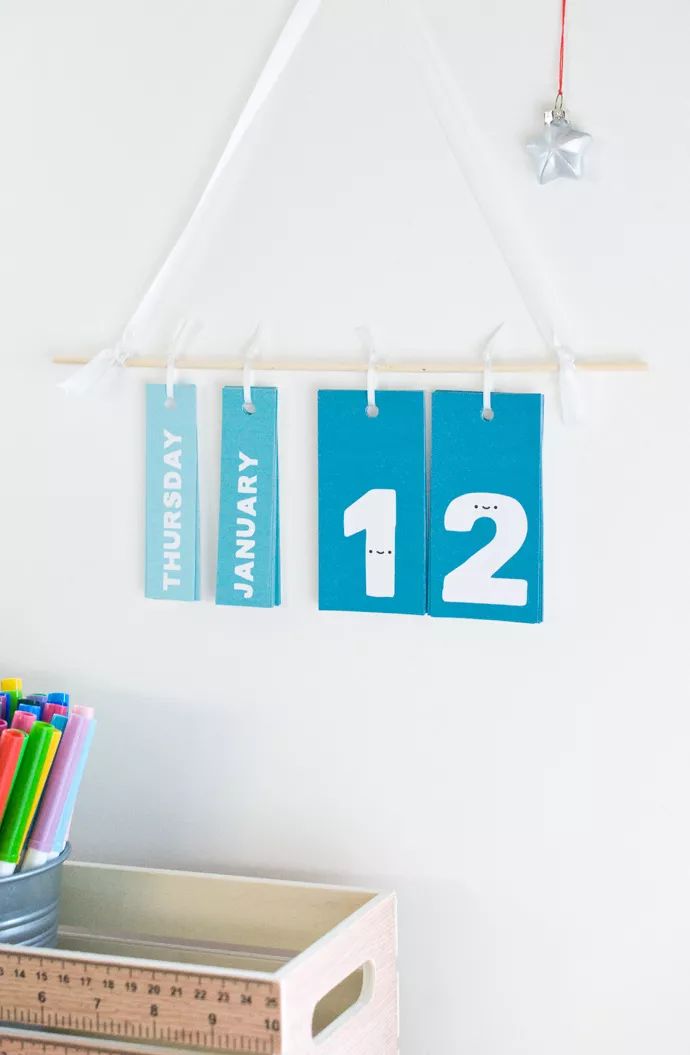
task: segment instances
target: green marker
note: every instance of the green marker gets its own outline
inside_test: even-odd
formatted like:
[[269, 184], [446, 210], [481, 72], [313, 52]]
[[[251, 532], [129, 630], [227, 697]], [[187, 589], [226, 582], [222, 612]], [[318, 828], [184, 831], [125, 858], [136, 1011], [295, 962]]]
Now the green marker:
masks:
[[8, 727], [11, 726], [11, 722], [18, 705], [18, 700], [22, 697], [23, 691], [23, 684], [21, 678], [5, 678], [0, 681], [0, 691], [7, 693], [8, 697], [8, 712], [7, 719]]
[[29, 829], [34, 817], [47, 776], [46, 764], [54, 747], [53, 740], [55, 729], [47, 723], [36, 721], [28, 737], [0, 828], [0, 878], [13, 874], [21, 856]]

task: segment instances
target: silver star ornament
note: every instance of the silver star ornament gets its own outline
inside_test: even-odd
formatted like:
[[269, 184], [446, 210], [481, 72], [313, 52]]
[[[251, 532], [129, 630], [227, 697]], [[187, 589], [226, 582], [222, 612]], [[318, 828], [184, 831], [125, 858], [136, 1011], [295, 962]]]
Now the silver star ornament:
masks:
[[545, 184], [559, 178], [579, 179], [583, 173], [583, 156], [591, 141], [591, 135], [573, 128], [567, 120], [563, 111], [546, 114], [546, 125], [542, 134], [527, 144], [527, 150], [534, 162], [540, 184]]

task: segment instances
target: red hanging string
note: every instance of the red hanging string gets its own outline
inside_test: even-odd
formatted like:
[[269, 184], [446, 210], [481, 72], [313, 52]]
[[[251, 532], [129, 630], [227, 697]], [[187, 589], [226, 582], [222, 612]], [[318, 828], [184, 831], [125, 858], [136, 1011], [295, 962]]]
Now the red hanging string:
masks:
[[567, 0], [562, 0], [561, 13], [561, 27], [560, 38], [559, 61], [558, 93], [559, 97], [563, 95], [564, 66], [565, 52], [565, 34], [566, 10]]

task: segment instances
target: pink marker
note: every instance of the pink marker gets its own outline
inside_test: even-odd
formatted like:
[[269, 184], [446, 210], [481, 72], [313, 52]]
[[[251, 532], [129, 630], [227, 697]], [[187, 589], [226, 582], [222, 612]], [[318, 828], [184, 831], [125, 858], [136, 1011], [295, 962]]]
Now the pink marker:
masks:
[[5, 719], [0, 719], [0, 736], [4, 730], [8, 728], [7, 721], [3, 720]]
[[95, 716], [95, 710], [93, 707], [77, 705], [78, 706], [73, 707], [72, 712], [74, 714], [80, 715], [89, 719], [93, 720]]
[[79, 766], [92, 723], [88, 717], [74, 712], [69, 718], [56, 756], [46, 784], [44, 793], [22, 866], [22, 872], [40, 867], [50, 859], [57, 833], [69, 794], [77, 777]]
[[20, 730], [28, 734], [36, 720], [36, 716], [28, 711], [21, 711], [17, 710], [11, 722], [11, 728]]
[[51, 719], [54, 714], [68, 715], [68, 709], [66, 706], [55, 703], [49, 702], [43, 705], [43, 721], [50, 723]]

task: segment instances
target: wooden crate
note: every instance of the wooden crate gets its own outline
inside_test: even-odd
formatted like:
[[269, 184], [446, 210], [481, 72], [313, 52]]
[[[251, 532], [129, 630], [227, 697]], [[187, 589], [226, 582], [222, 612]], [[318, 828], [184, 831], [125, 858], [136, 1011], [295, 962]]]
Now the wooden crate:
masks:
[[[0, 983], [0, 1051], [51, 1053], [44, 1031], [58, 1029], [71, 1046], [64, 1054], [90, 1048], [130, 1051], [153, 1043], [193, 1049], [285, 1055], [395, 1055], [398, 1050], [398, 994], [395, 896], [350, 888], [182, 872], [73, 863], [65, 865], [59, 952], [0, 946], [0, 962], [6, 967]], [[198, 1004], [197, 995], [205, 991], [214, 1003]], [[143, 999], [146, 987], [161, 994]], [[121, 1048], [117, 1042], [126, 1035], [128, 1043]], [[17, 1025], [34, 1031], [16, 1033]], [[213, 1028], [198, 1023], [216, 1020]]]

